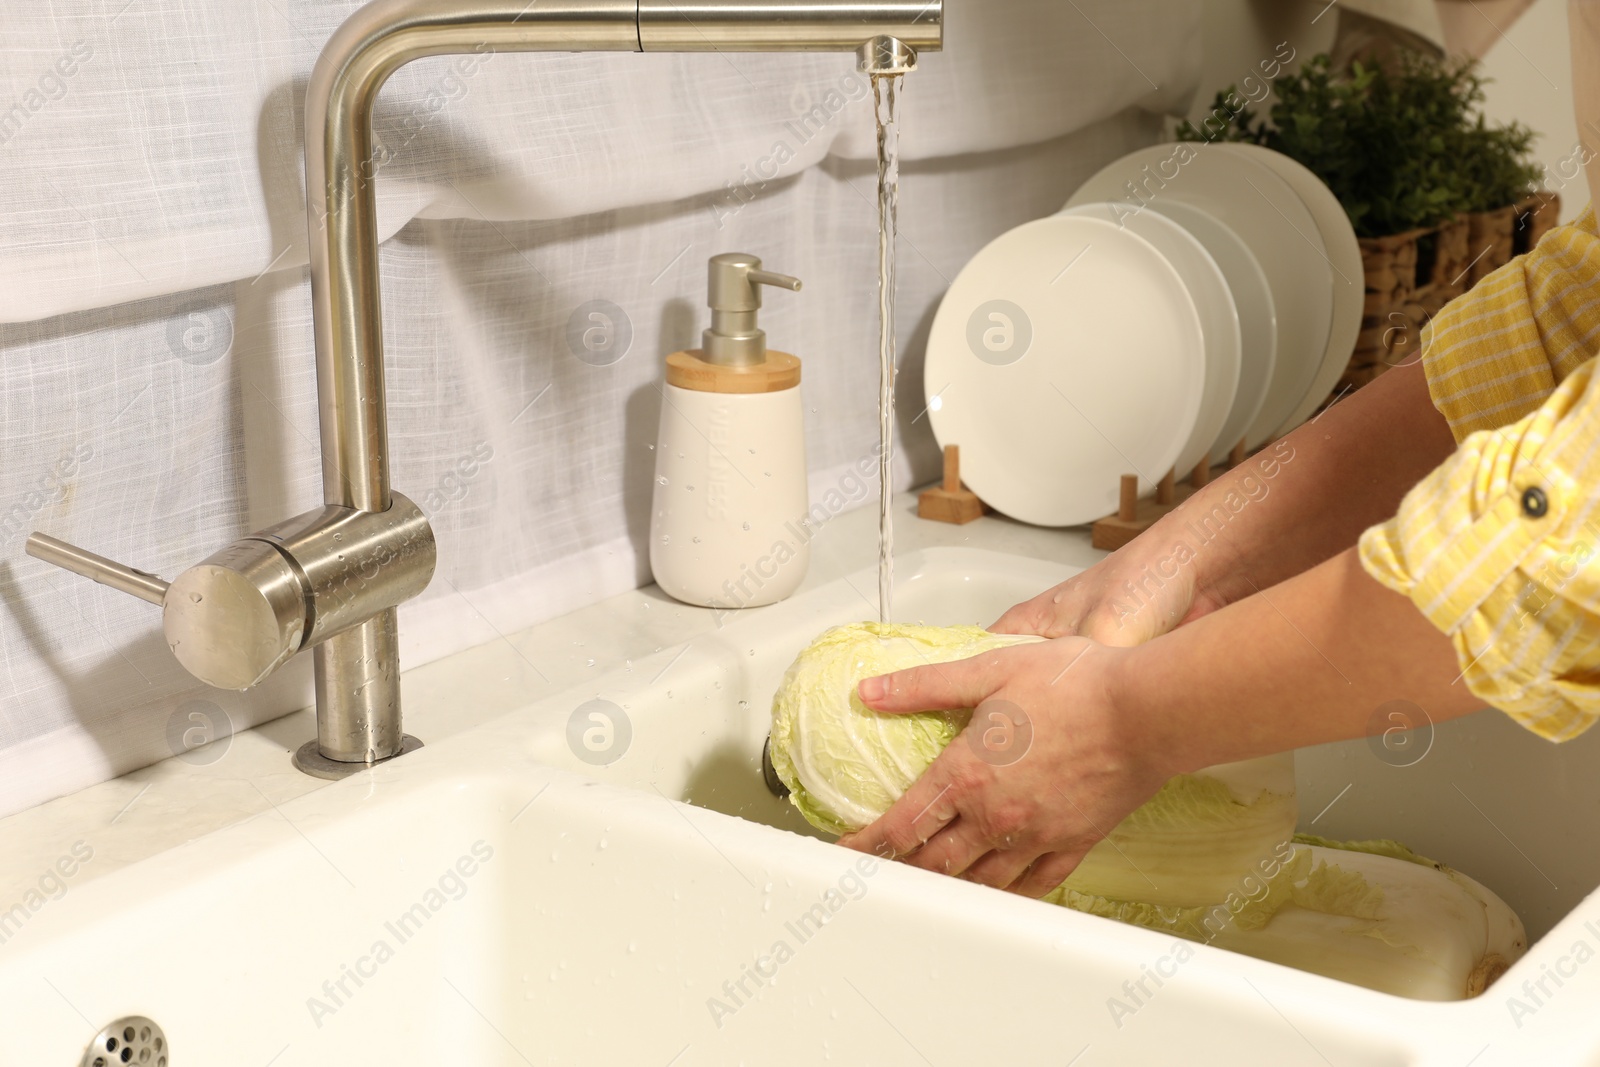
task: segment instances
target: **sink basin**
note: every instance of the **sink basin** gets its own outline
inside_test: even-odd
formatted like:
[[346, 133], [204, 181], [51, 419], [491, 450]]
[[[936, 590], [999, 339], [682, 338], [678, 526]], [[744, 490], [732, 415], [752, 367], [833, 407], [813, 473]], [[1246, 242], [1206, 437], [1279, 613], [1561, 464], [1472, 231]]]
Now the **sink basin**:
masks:
[[[729, 815], [810, 836], [826, 837], [810, 827], [789, 802], [774, 797], [763, 784], [760, 755], [769, 730], [771, 697], [796, 653], [830, 625], [877, 616], [877, 579], [874, 573], [854, 575], [777, 607], [729, 615], [718, 630], [661, 656], [659, 663], [639, 665], [611, 677], [589, 694], [547, 702], [556, 719], [529, 750], [534, 759], [613, 783], [651, 791]], [[1075, 568], [981, 551], [945, 549], [913, 554], [897, 561], [896, 619], [934, 625], [989, 624], [1010, 605], [1070, 576]], [[597, 714], [627, 723], [630, 739], [609, 752], [595, 753], [567, 733], [567, 724], [590, 699]], [[579, 723], [604, 729], [605, 723], [576, 715]], [[603, 757], [614, 760], [602, 765], [590, 761]]]
[[[1600, 880], [1591, 860], [1545, 855], [1530, 807], [1495, 807], [1506, 777], [1463, 762], [1499, 726], [1478, 717], [1434, 737], [1437, 752], [1405, 769], [1342, 745], [1302, 754], [1302, 811], [1318, 832], [1423, 833], [1416, 847], [1466, 841], [1484, 867], [1443, 854], [1510, 898], [1544, 939], [1480, 1000], [1426, 1005], [1358, 988], [848, 852], [821, 840], [762, 785], [758, 765], [771, 691], [795, 652], [826, 626], [872, 614], [875, 576], [863, 572], [778, 605], [728, 616], [713, 633], [497, 719], [46, 900], [18, 926], [0, 928], [0, 1064], [75, 1065], [94, 1031], [122, 1015], [148, 1015], [166, 1030], [175, 1067], [392, 1063], [693, 1065], [1045, 1063], [1454, 1064], [1591, 1062], [1600, 1045], [1589, 1018], [1600, 989], [1600, 967], [1574, 963], [1577, 942], [1600, 947], [1600, 903], [1583, 895]], [[897, 616], [907, 621], [988, 623], [1001, 609], [1071, 573], [1058, 565], [971, 549], [934, 549], [900, 557]], [[1516, 864], [1523, 849], [1563, 887], [1540, 894]], [[1465, 794], [1510, 837], [1471, 828]], [[1551, 775], [1562, 805], [1597, 787]], [[1145, 980], [1133, 1014], [1109, 1009]]]

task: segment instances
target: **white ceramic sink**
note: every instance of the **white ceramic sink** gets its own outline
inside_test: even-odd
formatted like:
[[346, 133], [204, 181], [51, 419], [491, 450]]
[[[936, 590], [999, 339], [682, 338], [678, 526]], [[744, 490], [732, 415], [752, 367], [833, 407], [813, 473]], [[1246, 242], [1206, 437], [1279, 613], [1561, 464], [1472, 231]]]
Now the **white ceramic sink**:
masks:
[[[1594, 1062], [1600, 1041], [1589, 1016], [1600, 991], [1600, 964], [1573, 962], [1576, 941], [1600, 949], [1600, 904], [1582, 897], [1599, 879], [1592, 859], [1545, 855], [1533, 806], [1492, 807], [1507, 789], [1485, 761], [1460, 783], [1509, 836], [1461, 827], [1458, 751], [1498, 729], [1489, 719], [1438, 736], [1438, 754], [1402, 770], [1338, 746], [1303, 757], [1306, 821], [1348, 781], [1354, 784], [1313, 829], [1373, 836], [1372, 820], [1424, 850], [1456, 840], [1478, 847], [1478, 856], [1441, 855], [1519, 903], [1537, 933], [1566, 916], [1485, 998], [1458, 1005], [1417, 1004], [1201, 946], [1120, 1024], [1107, 1005], [1151, 969], [1173, 972], [1172, 939], [851, 853], [800, 833], [806, 827], [762, 786], [758, 764], [772, 688], [795, 652], [825, 626], [871, 614], [874, 576], [865, 574], [729, 620], [713, 634], [440, 742], [398, 761], [74, 888], [0, 945], [0, 1065], [75, 1065], [95, 1028], [121, 1015], [146, 1014], [166, 1028], [173, 1066], [357, 1064], [545, 1065], [842, 1064], [1453, 1064]], [[971, 549], [936, 549], [900, 558], [899, 618], [978, 623], [1067, 574], [1063, 567]], [[1563, 977], [1531, 1012], [1513, 1016], [1505, 998], [1554, 969]], [[1553, 804], [1593, 803], [1595, 785], [1551, 773]], [[1540, 895], [1511, 861], [1526, 849], [1562, 887]]]

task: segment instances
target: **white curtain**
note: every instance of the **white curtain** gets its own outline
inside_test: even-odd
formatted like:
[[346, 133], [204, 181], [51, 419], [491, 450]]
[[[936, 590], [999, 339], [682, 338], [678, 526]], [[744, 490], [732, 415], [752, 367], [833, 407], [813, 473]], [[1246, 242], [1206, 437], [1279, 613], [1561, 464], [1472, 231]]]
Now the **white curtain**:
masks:
[[[775, 346], [802, 356], [814, 486], [870, 450], [875, 433], [875, 221], [871, 112], [849, 56], [484, 55], [422, 61], [397, 72], [378, 103], [383, 291], [394, 484], [430, 513], [439, 539], [439, 573], [425, 596], [401, 611], [404, 663], [411, 667], [649, 581], [645, 537], [662, 357], [698, 342], [708, 255], [745, 250], [808, 282], [802, 295], [769, 300], [764, 323]], [[22, 543], [35, 528], [168, 578], [240, 535], [319, 504], [317, 425], [300, 146], [305, 78], [324, 39], [358, 5], [342, 0], [60, 0], [39, 13], [0, 14], [0, 520], [0, 815], [167, 757], [194, 701], [209, 702], [239, 730], [307, 704], [309, 665], [300, 661], [252, 694], [217, 693], [190, 680], [164, 647], [157, 609], [24, 557]], [[906, 83], [901, 263], [903, 485], [933, 477], [938, 461], [922, 410], [921, 349], [942, 292], [972, 254], [1004, 230], [1055, 210], [1094, 169], [1159, 135], [1162, 112], [1181, 108], [1194, 88], [1198, 6], [1177, 0], [947, 0], [947, 46]], [[604, 367], [576, 358], [567, 336], [575, 310], [598, 299], [620, 308], [630, 336], [625, 356]]]

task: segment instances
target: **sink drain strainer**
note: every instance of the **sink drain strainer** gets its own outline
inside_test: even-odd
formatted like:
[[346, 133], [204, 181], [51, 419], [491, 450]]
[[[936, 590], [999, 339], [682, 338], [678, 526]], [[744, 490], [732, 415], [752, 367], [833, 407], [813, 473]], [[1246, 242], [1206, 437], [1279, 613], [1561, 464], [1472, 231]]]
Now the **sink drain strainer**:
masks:
[[769, 735], [764, 746], [762, 756], [762, 769], [764, 781], [769, 791], [775, 796], [781, 799], [789, 796], [790, 790], [778, 774], [771, 760], [771, 739]]
[[120, 1019], [105, 1027], [90, 1044], [80, 1062], [80, 1067], [117, 1067], [122, 1064], [137, 1065], [141, 1067], [168, 1067], [169, 1050], [164, 1032], [153, 1020], [139, 1015]]

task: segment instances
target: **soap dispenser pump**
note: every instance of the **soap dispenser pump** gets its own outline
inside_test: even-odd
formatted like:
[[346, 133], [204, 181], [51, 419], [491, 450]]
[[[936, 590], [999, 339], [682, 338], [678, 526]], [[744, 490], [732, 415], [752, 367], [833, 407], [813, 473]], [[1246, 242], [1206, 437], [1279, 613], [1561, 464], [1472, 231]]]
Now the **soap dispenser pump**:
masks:
[[712, 326], [703, 333], [701, 349], [677, 352], [667, 357], [652, 509], [650, 558], [655, 580], [666, 593], [685, 603], [727, 611], [775, 603], [795, 592], [808, 568], [810, 532], [799, 358], [769, 349], [758, 321], [762, 285], [800, 291], [800, 279], [763, 270], [759, 257], [734, 252], [713, 257], [709, 263], [708, 299]]

